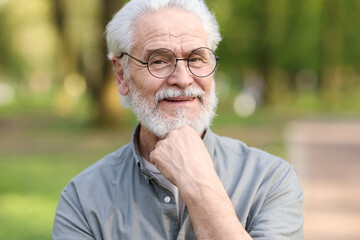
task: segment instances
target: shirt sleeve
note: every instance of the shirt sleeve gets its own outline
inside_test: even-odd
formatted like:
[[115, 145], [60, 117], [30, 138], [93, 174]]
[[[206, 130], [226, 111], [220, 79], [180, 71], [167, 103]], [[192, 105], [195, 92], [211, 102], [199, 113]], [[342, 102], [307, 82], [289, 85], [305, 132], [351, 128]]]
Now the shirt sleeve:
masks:
[[275, 171], [275, 173], [270, 175], [267, 183], [262, 187], [269, 190], [259, 189], [267, 193], [257, 199], [262, 202], [262, 206], [252, 220], [249, 227], [249, 233], [255, 240], [291, 240], [300, 240], [304, 239], [303, 232], [303, 222], [302, 205], [303, 193], [295, 173], [291, 165], [287, 164], [281, 164]]
[[57, 208], [53, 227], [52, 234], [52, 240], [91, 240], [95, 239], [93, 235], [89, 225], [85, 217], [75, 188], [71, 182], [63, 191], [60, 197]]

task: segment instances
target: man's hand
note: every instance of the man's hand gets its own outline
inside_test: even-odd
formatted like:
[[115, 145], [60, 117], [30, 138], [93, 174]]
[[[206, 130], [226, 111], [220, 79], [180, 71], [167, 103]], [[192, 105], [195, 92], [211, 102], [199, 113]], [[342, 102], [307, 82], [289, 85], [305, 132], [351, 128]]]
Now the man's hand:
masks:
[[164, 140], [159, 141], [150, 155], [150, 162], [156, 166], [166, 178], [179, 188], [182, 188], [187, 186], [192, 187], [199, 181], [208, 181], [216, 176], [212, 160], [199, 134], [193, 128], [186, 126], [179, 129], [171, 131]]
[[164, 140], [159, 141], [150, 155], [150, 162], [156, 166], [167, 179], [177, 186], [182, 197], [186, 204], [193, 226], [197, 239], [230, 239], [247, 240], [251, 238], [242, 226], [238, 219], [232, 204], [222, 184], [215, 171], [213, 162], [201, 138], [197, 132], [190, 127], [185, 126], [177, 130], [171, 131]]

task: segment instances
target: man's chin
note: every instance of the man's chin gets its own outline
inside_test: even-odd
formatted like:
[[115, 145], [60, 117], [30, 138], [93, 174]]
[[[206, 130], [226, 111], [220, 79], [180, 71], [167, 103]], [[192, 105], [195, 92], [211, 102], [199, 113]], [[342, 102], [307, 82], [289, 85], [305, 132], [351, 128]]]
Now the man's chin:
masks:
[[163, 139], [167, 136], [170, 131], [179, 129], [184, 126], [189, 126], [193, 128], [198, 131], [199, 131], [199, 127], [195, 127], [198, 125], [191, 119], [177, 116], [173, 116], [169, 115], [171, 116], [166, 116], [166, 119], [148, 122], [141, 122], [141, 125], [148, 129], [148, 131], [152, 133], [155, 136], [161, 139]]

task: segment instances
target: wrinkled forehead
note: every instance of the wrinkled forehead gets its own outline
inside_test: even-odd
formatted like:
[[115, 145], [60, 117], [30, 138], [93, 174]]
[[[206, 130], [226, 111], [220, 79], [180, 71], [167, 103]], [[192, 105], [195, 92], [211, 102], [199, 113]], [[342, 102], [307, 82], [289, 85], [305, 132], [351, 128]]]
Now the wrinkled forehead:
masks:
[[136, 52], [139, 54], [144, 55], [152, 50], [160, 48], [167, 48], [177, 54], [182, 54], [185, 52], [190, 52], [199, 47], [206, 47], [208, 46], [206, 34], [203, 24], [199, 17], [193, 13], [174, 8], [167, 8], [143, 14], [134, 21], [134, 33], [133, 40], [134, 42], [132, 51]]

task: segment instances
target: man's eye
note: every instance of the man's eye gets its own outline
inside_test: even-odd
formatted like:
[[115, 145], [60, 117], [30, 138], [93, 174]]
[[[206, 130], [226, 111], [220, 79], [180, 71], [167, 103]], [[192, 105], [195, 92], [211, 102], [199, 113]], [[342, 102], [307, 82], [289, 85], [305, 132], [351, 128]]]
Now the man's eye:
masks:
[[162, 60], [156, 60], [151, 63], [155, 64], [162, 64], [166, 63]]
[[189, 62], [196, 63], [202, 63], [206, 62], [206, 58], [200, 55], [193, 55], [195, 56], [191, 56], [191, 59], [190, 57]]
[[201, 58], [195, 57], [188, 60], [191, 62], [194, 62], [201, 61]]
[[154, 58], [150, 60], [150, 63], [154, 65], [163, 65], [168, 64], [169, 61], [165, 58], [163, 57], [156, 57], [158, 58]]

